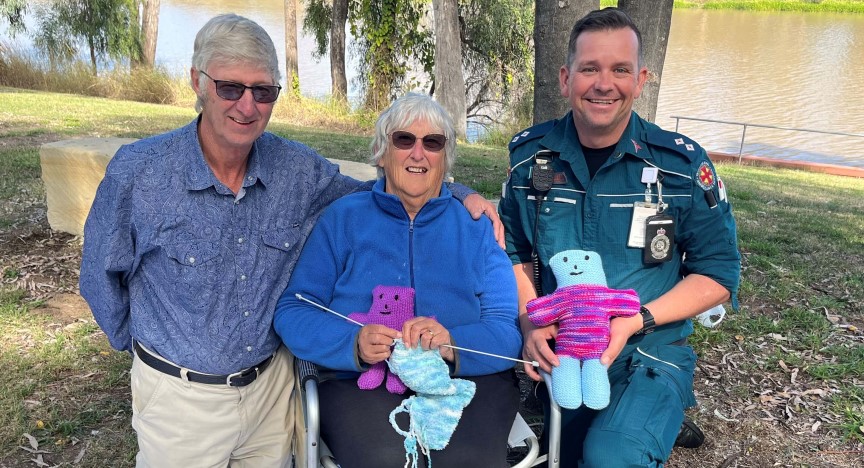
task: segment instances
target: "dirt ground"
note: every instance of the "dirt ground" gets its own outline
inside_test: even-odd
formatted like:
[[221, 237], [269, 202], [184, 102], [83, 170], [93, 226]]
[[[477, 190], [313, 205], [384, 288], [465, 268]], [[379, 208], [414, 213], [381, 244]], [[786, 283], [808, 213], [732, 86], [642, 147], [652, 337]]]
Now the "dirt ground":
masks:
[[[707, 435], [706, 443], [698, 449], [675, 448], [667, 467], [864, 467], [864, 443], [843, 440], [837, 426], [841, 420], [831, 409], [830, 397], [838, 391], [838, 382], [814, 380], [790, 365], [771, 372], [760, 365], [761, 356], [745, 352], [738, 342], [720, 344], [703, 353], [696, 374], [695, 384], [699, 405], [688, 413]], [[40, 221], [0, 235], [0, 270], [5, 271], [0, 279], [4, 284], [28, 290], [32, 297], [46, 300], [35, 312], [51, 315], [52, 320], [63, 324], [92, 319], [86, 304], [77, 293], [78, 270], [80, 262], [80, 238], [50, 231], [43, 215]], [[858, 331], [836, 338], [851, 346], [861, 346], [864, 338]], [[767, 354], [783, 343], [766, 336], [761, 343]], [[754, 303], [744, 303], [743, 307], [760, 307]], [[10, 267], [15, 269], [15, 275], [5, 273]], [[856, 381], [853, 385], [864, 386], [864, 382]]]

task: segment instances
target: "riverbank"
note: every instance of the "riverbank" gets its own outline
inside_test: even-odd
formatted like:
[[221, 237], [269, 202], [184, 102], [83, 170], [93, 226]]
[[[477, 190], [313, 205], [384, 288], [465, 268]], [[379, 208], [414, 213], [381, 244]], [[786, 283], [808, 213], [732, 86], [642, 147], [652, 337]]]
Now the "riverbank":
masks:
[[741, 156], [720, 152], [708, 151], [709, 158], [715, 163], [721, 162], [726, 163], [765, 167], [772, 167], [799, 170], [816, 173], [858, 178], [864, 178], [864, 168], [805, 161], [796, 161], [748, 155]]
[[[721, 10], [773, 11], [840, 13], [864, 13], [864, 1], [860, 0], [731, 0], [706, 0], [696, 1], [674, 0], [674, 8], [695, 8]], [[600, 4], [617, 4], [617, 1], [609, 2], [603, 0]]]

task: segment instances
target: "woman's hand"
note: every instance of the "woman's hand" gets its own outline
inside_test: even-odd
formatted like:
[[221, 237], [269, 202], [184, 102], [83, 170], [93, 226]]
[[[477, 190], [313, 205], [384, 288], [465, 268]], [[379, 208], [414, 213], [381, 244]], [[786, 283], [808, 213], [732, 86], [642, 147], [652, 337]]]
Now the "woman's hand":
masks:
[[392, 329], [383, 325], [373, 324], [368, 324], [361, 328], [357, 339], [358, 345], [358, 351], [360, 359], [367, 364], [373, 365], [383, 361], [389, 358], [392, 350], [394, 339], [401, 337], [402, 334], [397, 330]]
[[437, 349], [441, 355], [446, 361], [453, 362], [455, 358], [455, 353], [453, 349], [448, 347], [441, 347], [441, 345], [452, 345], [449, 331], [433, 318], [422, 316], [408, 320], [403, 324], [402, 337], [405, 346], [409, 348], [417, 347], [418, 341], [423, 350]]

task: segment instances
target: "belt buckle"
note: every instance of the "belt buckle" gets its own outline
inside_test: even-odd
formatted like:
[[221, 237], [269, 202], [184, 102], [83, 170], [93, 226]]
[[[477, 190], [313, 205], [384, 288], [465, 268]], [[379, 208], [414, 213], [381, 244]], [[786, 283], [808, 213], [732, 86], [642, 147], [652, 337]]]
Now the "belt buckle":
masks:
[[[257, 365], [256, 367], [250, 368], [237, 372], [228, 375], [226, 379], [226, 385], [233, 387], [245, 386], [257, 379], [259, 373]], [[235, 385], [232, 381], [232, 379], [237, 378], [241, 378], [246, 377], [252, 374], [254, 371], [255, 375], [253, 379], [249, 382], [245, 384], [237, 384]]]

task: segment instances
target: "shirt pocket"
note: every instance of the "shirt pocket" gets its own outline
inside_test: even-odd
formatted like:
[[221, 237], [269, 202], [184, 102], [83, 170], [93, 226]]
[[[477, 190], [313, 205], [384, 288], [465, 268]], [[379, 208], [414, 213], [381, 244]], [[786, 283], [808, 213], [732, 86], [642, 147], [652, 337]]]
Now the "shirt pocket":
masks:
[[174, 260], [181, 265], [195, 268], [204, 267], [212, 263], [218, 263], [219, 253], [218, 245], [213, 242], [206, 242], [184, 241], [185, 242], [171, 243], [162, 247], [168, 257]]
[[281, 229], [264, 232], [262, 235], [262, 241], [267, 246], [282, 252], [290, 253], [299, 247], [298, 245], [300, 236], [297, 229]]

